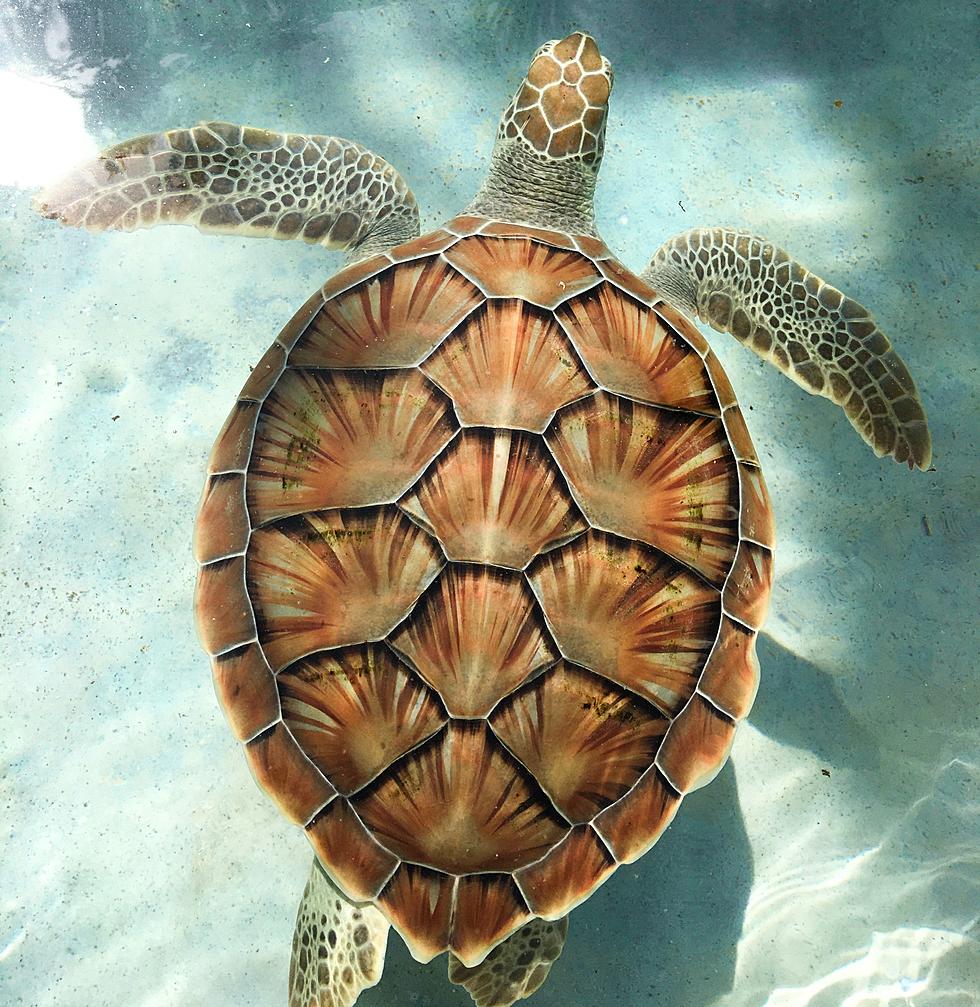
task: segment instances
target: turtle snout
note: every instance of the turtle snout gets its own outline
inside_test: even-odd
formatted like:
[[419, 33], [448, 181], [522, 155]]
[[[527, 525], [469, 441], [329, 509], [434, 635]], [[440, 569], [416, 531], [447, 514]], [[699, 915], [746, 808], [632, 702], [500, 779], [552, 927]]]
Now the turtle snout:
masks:
[[557, 58], [564, 62], [579, 60], [586, 69], [595, 70], [600, 68], [603, 59], [595, 39], [586, 33], [577, 31], [572, 33], [562, 40], [554, 44], [554, 51]]
[[[546, 43], [536, 54], [528, 73], [528, 80], [540, 88], [557, 80], [564, 84], [574, 86], [585, 80], [590, 104], [600, 105], [608, 101], [612, 80], [612, 68], [610, 62], [602, 55], [594, 38], [584, 32], [574, 32], [562, 40]], [[554, 67], [557, 67], [559, 76], [555, 78]]]

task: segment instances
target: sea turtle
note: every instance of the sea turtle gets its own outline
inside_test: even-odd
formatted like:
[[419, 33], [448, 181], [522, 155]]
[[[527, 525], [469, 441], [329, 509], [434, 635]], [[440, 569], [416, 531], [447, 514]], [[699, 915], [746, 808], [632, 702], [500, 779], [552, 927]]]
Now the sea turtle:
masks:
[[292, 1007], [347, 1007], [380, 978], [390, 924], [421, 962], [448, 950], [450, 979], [467, 987], [478, 1005], [509, 1005], [537, 990], [562, 949], [569, 911], [658, 840], [686, 794], [716, 776], [757, 691], [755, 640], [767, 608], [776, 535], [762, 471], [729, 379], [687, 314], [732, 334], [809, 391], [835, 400], [875, 452], [924, 469], [932, 454], [926, 421], [913, 379], [867, 311], [765, 240], [725, 227], [693, 230], [665, 242], [639, 277], [620, 264], [597, 234], [592, 208], [613, 72], [591, 36], [577, 32], [541, 47], [500, 123], [487, 180], [463, 213], [421, 237], [416, 199], [394, 167], [355, 142], [211, 122], [125, 141], [37, 197], [40, 213], [91, 230], [186, 223], [210, 233], [298, 238], [347, 251], [349, 263], [300, 309], [253, 370], [213, 449], [196, 527], [196, 616], [221, 703], [258, 782], [308, 837], [316, 854], [296, 923], [288, 988]]

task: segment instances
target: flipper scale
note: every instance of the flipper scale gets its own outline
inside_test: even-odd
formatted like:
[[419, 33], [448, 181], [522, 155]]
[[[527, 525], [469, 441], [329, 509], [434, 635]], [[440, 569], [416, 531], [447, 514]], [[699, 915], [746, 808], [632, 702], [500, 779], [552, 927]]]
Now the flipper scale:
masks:
[[467, 989], [477, 1007], [510, 1007], [519, 1000], [529, 997], [543, 984], [554, 962], [561, 955], [568, 927], [568, 917], [553, 922], [541, 919], [532, 920], [489, 953], [482, 963], [472, 968], [467, 968], [453, 954], [449, 955], [449, 980]]
[[809, 392], [831, 399], [843, 409], [852, 425], [879, 457], [889, 455], [913, 468], [927, 469], [931, 461], [931, 438], [918, 390], [906, 366], [867, 309], [802, 266], [785, 251], [754, 235], [718, 228], [692, 230], [671, 238], [656, 252], [642, 277], [675, 306], [698, 316], [717, 330], [729, 332]]
[[165, 223], [193, 225], [203, 232], [286, 239], [295, 238], [330, 248], [366, 250], [393, 245], [419, 235], [417, 202], [403, 179], [391, 165], [359, 144], [339, 137], [282, 133], [214, 121], [191, 128], [144, 135], [120, 142], [35, 196], [34, 207], [47, 218], [92, 231], [112, 229], [129, 231]]
[[352, 1007], [363, 989], [376, 985], [382, 975], [389, 923], [373, 904], [356, 905], [342, 895], [328, 879], [315, 860], [297, 915], [289, 973], [289, 1007]]

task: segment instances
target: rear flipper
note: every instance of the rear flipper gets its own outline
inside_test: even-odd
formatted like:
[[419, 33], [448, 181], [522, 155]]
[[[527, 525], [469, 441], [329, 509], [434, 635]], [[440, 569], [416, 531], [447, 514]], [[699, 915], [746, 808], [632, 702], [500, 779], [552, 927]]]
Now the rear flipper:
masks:
[[373, 905], [356, 905], [345, 898], [327, 878], [315, 859], [301, 902], [295, 927], [289, 975], [289, 1007], [352, 1007], [362, 990], [377, 984], [381, 977], [389, 928], [389, 923]]
[[451, 982], [464, 986], [471, 995], [477, 1007], [509, 1007], [519, 1000], [529, 997], [544, 983], [554, 962], [561, 955], [568, 928], [568, 917], [555, 921], [536, 919], [527, 924], [491, 951], [483, 962], [472, 968], [467, 968], [453, 955], [449, 954], [449, 978]]
[[827, 397], [842, 407], [854, 428], [879, 456], [889, 455], [913, 468], [927, 469], [931, 460], [931, 440], [918, 390], [906, 366], [865, 308], [819, 278], [772, 244], [747, 233], [715, 228], [693, 230], [673, 237], [657, 251], [642, 276], [673, 305], [699, 317], [718, 331], [727, 331], [777, 367], [807, 391]]
[[132, 230], [164, 223], [194, 225], [203, 232], [303, 240], [333, 248], [363, 251], [389, 247], [419, 235], [418, 205], [404, 180], [390, 164], [360, 145], [338, 137], [278, 133], [221, 122], [206, 122], [192, 128], [145, 135], [119, 143], [38, 194], [33, 201], [36, 211], [70, 226], [96, 231], [108, 229]]

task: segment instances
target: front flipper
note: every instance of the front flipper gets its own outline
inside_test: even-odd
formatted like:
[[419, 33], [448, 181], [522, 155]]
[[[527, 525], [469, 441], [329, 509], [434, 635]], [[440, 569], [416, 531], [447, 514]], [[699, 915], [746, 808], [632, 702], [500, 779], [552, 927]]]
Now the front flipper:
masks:
[[356, 905], [345, 898], [327, 878], [315, 859], [299, 908], [294, 934], [289, 975], [289, 1007], [352, 1007], [362, 990], [377, 984], [382, 975], [389, 923], [373, 905]]
[[36, 195], [33, 206], [43, 215], [69, 225], [95, 231], [110, 229], [132, 230], [164, 223], [194, 225], [203, 232], [288, 239], [296, 238], [338, 249], [379, 250], [419, 235], [417, 202], [402, 177], [390, 164], [360, 145], [337, 137], [279, 133], [221, 122], [206, 122], [195, 127], [141, 136], [119, 143]]
[[750, 234], [717, 228], [691, 230], [669, 240], [656, 253], [641, 277], [675, 306], [696, 315], [717, 330], [729, 332], [808, 391], [829, 398], [843, 408], [852, 425], [878, 456], [889, 455], [913, 468], [927, 469], [931, 460], [931, 439], [919, 394], [908, 369], [865, 308], [813, 274], [776, 246]]
[[529, 997], [544, 983], [554, 962], [561, 954], [567, 933], [568, 921], [567, 917], [555, 921], [536, 919], [527, 924], [491, 951], [483, 962], [472, 968], [467, 968], [453, 954], [449, 954], [449, 978], [451, 982], [464, 986], [471, 995], [477, 1007], [510, 1007], [519, 1000]]

